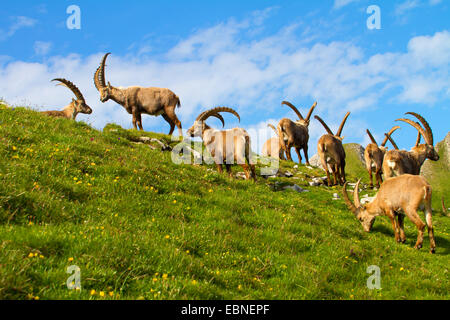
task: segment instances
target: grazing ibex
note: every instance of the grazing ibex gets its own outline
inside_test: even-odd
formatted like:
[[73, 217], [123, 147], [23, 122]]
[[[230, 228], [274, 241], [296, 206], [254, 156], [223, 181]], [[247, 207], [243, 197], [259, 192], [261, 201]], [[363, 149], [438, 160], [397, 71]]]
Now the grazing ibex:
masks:
[[[346, 156], [344, 148], [342, 144], [342, 139], [341, 134], [345, 123], [351, 112], [347, 112], [335, 136], [330, 129], [320, 117], [316, 115], [315, 119], [319, 121], [324, 127], [328, 134], [323, 135], [318, 142], [318, 154], [327, 176], [328, 186], [337, 185], [338, 183], [341, 185], [345, 183], [345, 160]], [[331, 170], [334, 177], [334, 184], [332, 184], [329, 172]]]
[[65, 79], [61, 78], [56, 78], [51, 81], [57, 81], [61, 82], [57, 85], [62, 85], [67, 87], [75, 94], [76, 100], [72, 98], [72, 102], [61, 111], [42, 111], [41, 113], [54, 117], [59, 117], [71, 119], [75, 120], [78, 113], [88, 114], [92, 114], [92, 109], [87, 105], [83, 96], [78, 88], [71, 82]]
[[268, 127], [272, 128], [274, 131], [276, 135], [276, 137], [271, 138], [266, 141], [263, 146], [262, 151], [262, 156], [271, 157], [282, 160], [285, 160], [284, 153], [284, 151], [280, 144], [278, 133], [277, 129], [271, 124], [268, 124]]
[[[388, 132], [383, 141], [381, 145], [379, 146], [369, 130], [367, 129], [366, 131], [372, 142], [365, 147], [364, 156], [366, 168], [369, 174], [370, 180], [370, 187], [373, 188], [373, 179], [372, 170], [375, 169], [375, 174], [377, 181], [377, 187], [379, 188], [381, 183], [383, 182], [381, 174], [382, 174], [382, 167], [384, 156], [387, 150], [385, 146], [389, 137], [391, 136], [394, 131], [400, 128], [399, 126], [395, 126]], [[393, 146], [397, 149], [395, 145]]]
[[219, 117], [224, 125], [223, 119], [218, 112], [226, 112], [234, 114], [240, 120], [239, 114], [233, 109], [225, 107], [216, 107], [200, 114], [195, 121], [192, 127], [188, 129], [187, 134], [192, 137], [201, 137], [206, 148], [214, 159], [218, 170], [221, 174], [223, 171], [222, 164], [225, 164], [227, 173], [231, 176], [231, 165], [235, 163], [241, 165], [245, 172], [247, 179], [251, 178], [256, 181], [255, 165], [251, 163], [250, 158], [251, 148], [250, 137], [246, 131], [241, 128], [237, 128], [226, 130], [217, 130], [210, 127], [204, 122], [211, 116]]
[[[433, 134], [429, 125], [423, 117], [416, 113], [412, 112], [405, 113], [415, 116], [422, 123], [423, 127], [420, 124], [409, 119], [398, 119], [395, 121], [402, 121], [408, 123], [418, 130], [418, 133], [425, 139], [425, 144], [420, 144], [420, 135], [418, 138], [414, 147], [410, 151], [402, 150], [391, 150], [386, 153], [383, 163], [383, 172], [385, 179], [386, 179], [408, 173], [410, 174], [419, 175], [421, 167], [425, 160], [428, 159], [435, 161], [439, 161], [439, 156], [433, 145]], [[390, 137], [387, 138], [391, 140]]]
[[103, 103], [111, 99], [126, 109], [127, 112], [133, 116], [133, 125], [136, 130], [138, 125], [140, 130], [143, 130], [141, 114], [147, 114], [156, 116], [161, 115], [169, 123], [170, 127], [169, 136], [173, 133], [176, 124], [178, 128], [180, 137], [182, 137], [182, 130], [181, 123], [178, 119], [175, 113], [175, 108], [180, 106], [180, 98], [170, 90], [165, 88], [159, 88], [151, 87], [147, 88], [136, 86], [125, 88], [121, 88], [113, 87], [109, 82], [106, 86], [105, 75], [105, 65], [107, 57], [111, 53], [107, 53], [103, 58], [99, 67], [95, 73], [94, 78], [95, 85], [100, 94], [100, 99]]
[[312, 105], [308, 113], [306, 118], [303, 117], [296, 107], [289, 102], [283, 100], [282, 104], [289, 106], [297, 115], [300, 119], [295, 122], [287, 118], [283, 118], [279, 123], [277, 127], [280, 144], [286, 154], [287, 160], [292, 161], [291, 152], [291, 148], [294, 147], [298, 156], [299, 164], [301, 163], [301, 158], [300, 151], [302, 148], [305, 156], [306, 165], [309, 165], [308, 150], [309, 133], [308, 130], [311, 115], [317, 104], [317, 101]]
[[[364, 231], [370, 232], [376, 217], [382, 215], [388, 216], [391, 221], [394, 231], [395, 238], [397, 242], [405, 242], [406, 238], [404, 230], [404, 217], [402, 213], [398, 212], [400, 210], [415, 224], [418, 230], [418, 236], [415, 248], [419, 250], [422, 246], [425, 226], [427, 226], [430, 241], [431, 253], [435, 253], [435, 242], [432, 221], [432, 209], [431, 205], [432, 193], [432, 188], [425, 179], [421, 176], [406, 174], [385, 181], [381, 186], [374, 200], [364, 205], [361, 205], [359, 195], [359, 186], [361, 179], [357, 182], [354, 191], [354, 204], [350, 200], [346, 191], [347, 183], [344, 184], [343, 191], [344, 200], [348, 208], [362, 224]], [[422, 205], [424, 206], [426, 225], [420, 218], [417, 212]]]

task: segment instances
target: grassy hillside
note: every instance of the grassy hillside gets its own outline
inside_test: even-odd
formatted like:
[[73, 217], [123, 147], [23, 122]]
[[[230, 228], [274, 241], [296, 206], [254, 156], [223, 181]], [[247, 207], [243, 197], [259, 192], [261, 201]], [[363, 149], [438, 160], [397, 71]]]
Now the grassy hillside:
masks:
[[[319, 169], [293, 168], [294, 164], [285, 162], [281, 166], [295, 174], [293, 178], [260, 179], [257, 183], [241, 180], [231, 180], [207, 166], [178, 165], [172, 164], [170, 152], [162, 152], [131, 141], [142, 134], [112, 125], [100, 132], [83, 123], [60, 119], [52, 119], [22, 108], [10, 109], [0, 105], [0, 293], [0, 299], [450, 299], [450, 220], [439, 213], [433, 214], [438, 252], [434, 256], [428, 252], [429, 243], [426, 235], [423, 249], [419, 251], [413, 249], [417, 233], [411, 222], [406, 220], [407, 244], [396, 244], [388, 218], [378, 218], [371, 233], [367, 234], [340, 200], [331, 200], [339, 188], [309, 187], [309, 177], [324, 175]], [[81, 291], [68, 291], [66, 268], [76, 264], [81, 270]], [[372, 264], [381, 268], [381, 290], [369, 290], [366, 286], [368, 275], [366, 270]], [[305, 194], [283, 189], [279, 186], [295, 183], [310, 191]], [[348, 178], [355, 181], [356, 176], [350, 172]]]

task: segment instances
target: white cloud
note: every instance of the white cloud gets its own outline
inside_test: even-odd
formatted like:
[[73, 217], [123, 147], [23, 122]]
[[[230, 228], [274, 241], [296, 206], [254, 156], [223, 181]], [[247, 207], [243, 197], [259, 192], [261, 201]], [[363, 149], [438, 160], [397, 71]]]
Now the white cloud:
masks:
[[404, 2], [401, 2], [403, 3], [397, 5], [395, 9], [395, 14], [398, 15], [402, 15], [411, 10], [419, 6], [420, 4], [421, 3], [417, 0], [408, 0]]
[[358, 2], [360, 0], [335, 0], [334, 3], [334, 9], [338, 9], [343, 7], [349, 4], [354, 2]]
[[19, 16], [17, 17], [13, 17], [14, 22], [12, 24], [7, 31], [5, 31], [0, 29], [0, 40], [6, 40], [6, 39], [11, 37], [19, 30], [23, 28], [29, 27], [33, 27], [37, 22], [37, 20], [27, 17], [23, 16]]
[[34, 44], [34, 50], [35, 54], [41, 56], [45, 56], [50, 52], [52, 45], [52, 43], [50, 42], [36, 41]]
[[[369, 108], [374, 109], [379, 107], [381, 101], [421, 103], [430, 104], [448, 96], [450, 91], [450, 32], [444, 31], [426, 36], [412, 38], [404, 52], [389, 52], [366, 57], [363, 49], [350, 42], [337, 42], [304, 44], [296, 27], [287, 26], [275, 34], [265, 37], [252, 38], [249, 34], [262, 23], [251, 19], [243, 21], [230, 20], [207, 29], [198, 31], [177, 44], [160, 60], [154, 60], [144, 54], [119, 56], [114, 54], [109, 57], [106, 72], [106, 80], [117, 86], [134, 85], [168, 87], [180, 97], [182, 106], [176, 110], [185, 129], [189, 127], [200, 111], [219, 105], [225, 105], [237, 109], [243, 120], [243, 126], [248, 128], [266, 126], [263, 116], [277, 120], [285, 116], [294, 117], [289, 109], [280, 107], [281, 100], [288, 100], [296, 104], [300, 101], [306, 101], [306, 105], [298, 106], [304, 115], [313, 101], [318, 101], [317, 112], [336, 129], [347, 109], [352, 111], [351, 120], [344, 130], [344, 135], [362, 137], [364, 124], [358, 122], [358, 114]], [[91, 116], [80, 116], [101, 129], [107, 122], [115, 122], [125, 127], [131, 127], [131, 117], [124, 109], [113, 102], [102, 104], [93, 83], [93, 74], [102, 58], [102, 52], [85, 57], [75, 55], [50, 57], [41, 63], [31, 63], [7, 60], [0, 64], [0, 90], [5, 100], [12, 104], [31, 104], [40, 110], [62, 107], [70, 101], [71, 92], [60, 87], [54, 87], [49, 81], [56, 77], [64, 77], [74, 82], [81, 90], [94, 112]], [[170, 126], [160, 117], [144, 116], [143, 123], [147, 130], [168, 132]], [[325, 132], [316, 121], [312, 121], [310, 130], [313, 141]], [[238, 124], [227, 120], [227, 125]]]

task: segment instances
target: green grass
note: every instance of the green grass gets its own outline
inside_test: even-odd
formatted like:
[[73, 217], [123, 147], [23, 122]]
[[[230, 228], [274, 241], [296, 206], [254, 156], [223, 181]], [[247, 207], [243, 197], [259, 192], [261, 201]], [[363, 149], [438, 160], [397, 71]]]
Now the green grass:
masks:
[[[293, 163], [282, 162], [282, 170], [290, 170], [296, 178], [259, 179], [257, 183], [229, 178], [219, 174], [210, 166], [174, 165], [171, 160], [171, 153], [158, 151], [131, 141], [144, 134], [111, 125], [100, 132], [81, 122], [49, 118], [23, 108], [10, 109], [0, 105], [0, 271], [0, 299], [163, 299], [449, 299], [450, 219], [437, 212], [433, 215], [438, 252], [434, 256], [428, 252], [429, 243], [426, 235], [423, 249], [419, 251], [412, 249], [418, 233], [411, 222], [406, 220], [407, 243], [403, 245], [395, 242], [388, 218], [378, 217], [372, 233], [364, 233], [359, 223], [340, 201], [332, 200], [332, 193], [340, 192], [340, 188], [308, 187], [308, 177], [324, 175], [318, 168], [311, 170], [302, 165], [296, 170]], [[66, 268], [76, 264], [81, 270], [81, 291], [68, 290]], [[377, 264], [381, 270], [381, 290], [368, 290], [366, 268]], [[281, 191], [279, 186], [289, 182], [297, 184], [311, 192]], [[167, 136], [146, 132], [147, 136], [158, 137], [174, 145]], [[358, 177], [349, 170], [348, 178], [354, 181]]]

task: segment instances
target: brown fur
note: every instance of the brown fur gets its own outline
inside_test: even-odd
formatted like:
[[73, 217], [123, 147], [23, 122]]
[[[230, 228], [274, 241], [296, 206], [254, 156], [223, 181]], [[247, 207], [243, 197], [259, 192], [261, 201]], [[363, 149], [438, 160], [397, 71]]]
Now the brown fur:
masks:
[[100, 66], [97, 70], [94, 76], [94, 82], [100, 94], [100, 101], [105, 102], [111, 99], [123, 107], [127, 112], [133, 116], [133, 125], [136, 130], [138, 125], [140, 130], [143, 130], [142, 121], [142, 114], [154, 115], [155, 116], [162, 115], [165, 120], [169, 123], [170, 127], [169, 136], [173, 133], [175, 126], [178, 128], [180, 137], [182, 136], [182, 127], [180, 122], [175, 113], [175, 108], [180, 106], [180, 98], [167, 88], [161, 88], [149, 87], [147, 88], [135, 86], [126, 88], [121, 88], [113, 87], [109, 82], [107, 86], [104, 77], [104, 71], [106, 59], [109, 54], [105, 54]]
[[308, 129], [310, 121], [310, 117], [313, 111], [317, 104], [317, 101], [312, 105], [306, 118], [303, 118], [300, 112], [291, 103], [284, 101], [282, 103], [292, 108], [296, 113], [300, 119], [295, 122], [287, 118], [284, 118], [279, 122], [277, 127], [278, 131], [279, 143], [281, 147], [286, 154], [287, 160], [292, 161], [291, 152], [291, 148], [294, 147], [299, 159], [299, 165], [301, 162], [302, 158], [299, 151], [303, 149], [303, 151], [305, 158], [306, 164], [309, 165], [308, 151], [309, 131]]
[[[318, 142], [318, 153], [323, 167], [326, 173], [329, 186], [340, 184], [340, 185], [344, 184], [346, 180], [345, 173], [345, 160], [346, 156], [342, 141], [341, 134], [345, 123], [350, 113], [351, 112], [347, 112], [335, 136], [324, 121], [317, 115], [315, 117], [324, 127], [328, 134], [323, 135]], [[330, 169], [334, 177], [334, 183], [332, 183], [329, 173]]]
[[[395, 239], [399, 242], [405, 242], [406, 238], [404, 230], [402, 211], [416, 226], [418, 230], [418, 235], [415, 248], [420, 249], [423, 243], [423, 235], [425, 227], [427, 225], [430, 242], [430, 250], [433, 254], [436, 248], [432, 223], [432, 209], [431, 205], [432, 193], [432, 189], [428, 182], [423, 177], [415, 175], [405, 174], [388, 180], [382, 184], [378, 193], [373, 201], [365, 205], [360, 204], [358, 192], [360, 181], [356, 184], [354, 194], [354, 203], [351, 202], [347, 194], [346, 187], [346, 183], [343, 188], [343, 196], [348, 208], [353, 212], [355, 216], [361, 223], [366, 232], [370, 232], [376, 217], [382, 215], [388, 216], [392, 223], [394, 231]], [[426, 225], [420, 218], [417, 212], [423, 204], [426, 220]]]

